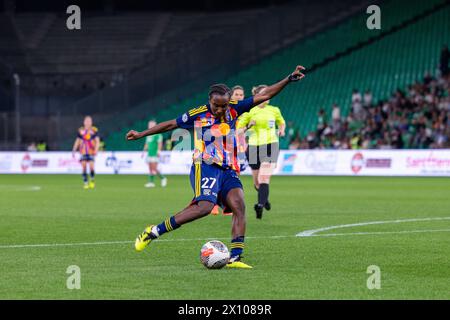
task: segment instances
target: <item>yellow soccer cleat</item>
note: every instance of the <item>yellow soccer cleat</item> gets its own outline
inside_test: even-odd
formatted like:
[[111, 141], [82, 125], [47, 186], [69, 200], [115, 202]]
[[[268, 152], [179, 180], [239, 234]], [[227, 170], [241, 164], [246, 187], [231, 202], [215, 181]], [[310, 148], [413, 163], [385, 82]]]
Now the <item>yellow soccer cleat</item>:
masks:
[[240, 257], [234, 257], [236, 258], [231, 258], [229, 262], [226, 266], [228, 268], [235, 268], [248, 269], [252, 269], [253, 267], [241, 261], [240, 262]]
[[95, 182], [91, 181], [89, 183], [89, 187], [90, 189], [94, 189], [95, 187]]
[[135, 244], [135, 250], [138, 252], [140, 252], [144, 250], [152, 240], [151, 236], [150, 238], [151, 231], [154, 226], [155, 225], [151, 225], [146, 228], [145, 229], [136, 239]]
[[88, 183], [86, 183], [83, 185], [83, 189], [86, 189], [84, 190], [89, 189], [89, 187]]

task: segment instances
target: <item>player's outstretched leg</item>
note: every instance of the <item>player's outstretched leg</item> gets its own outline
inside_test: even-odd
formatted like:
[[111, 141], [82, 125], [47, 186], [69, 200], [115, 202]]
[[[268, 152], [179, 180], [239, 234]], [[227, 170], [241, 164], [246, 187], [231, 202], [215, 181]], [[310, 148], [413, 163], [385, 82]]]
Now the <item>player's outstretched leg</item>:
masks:
[[174, 230], [178, 228], [184, 224], [205, 216], [210, 213], [214, 203], [207, 201], [200, 201], [197, 203], [189, 206], [174, 216], [169, 218], [157, 225], [152, 225], [147, 227], [137, 238], [135, 242], [135, 247], [136, 251], [141, 251], [145, 249], [151, 241], [161, 236], [166, 233]]
[[233, 268], [240, 268], [251, 269], [251, 266], [241, 261], [244, 248], [246, 225], [245, 206], [243, 190], [240, 188], [234, 188], [229, 191], [227, 195], [227, 205], [231, 208], [233, 213], [232, 220], [232, 238], [230, 247], [231, 249], [230, 256], [230, 260], [226, 267]]

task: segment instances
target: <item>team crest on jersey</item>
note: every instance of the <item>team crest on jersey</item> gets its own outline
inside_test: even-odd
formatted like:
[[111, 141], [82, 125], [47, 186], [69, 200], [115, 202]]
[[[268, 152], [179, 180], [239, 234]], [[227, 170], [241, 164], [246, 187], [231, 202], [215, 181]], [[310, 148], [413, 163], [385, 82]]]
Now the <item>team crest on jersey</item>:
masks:
[[188, 120], [188, 116], [185, 112], [185, 114], [183, 114], [182, 119], [182, 120], [185, 124]]

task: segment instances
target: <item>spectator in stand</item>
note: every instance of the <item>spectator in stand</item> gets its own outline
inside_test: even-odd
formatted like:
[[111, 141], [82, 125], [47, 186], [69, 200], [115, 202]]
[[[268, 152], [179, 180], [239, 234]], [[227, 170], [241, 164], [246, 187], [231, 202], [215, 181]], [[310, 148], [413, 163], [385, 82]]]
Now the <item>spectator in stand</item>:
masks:
[[362, 102], [362, 98], [361, 94], [358, 90], [354, 89], [352, 95], [352, 110], [354, 118], [358, 121], [362, 120], [364, 111], [363, 108]]
[[33, 152], [37, 151], [37, 147], [35, 142], [31, 142], [27, 147], [27, 151], [32, 152]]
[[289, 145], [289, 149], [292, 150], [300, 149], [302, 146], [302, 142], [300, 138], [301, 137], [297, 135], [291, 142]]
[[100, 141], [99, 146], [99, 151], [103, 151], [107, 150], [105, 149], [106, 147], [105, 142], [100, 136], [99, 138]]
[[350, 141], [351, 149], [360, 149], [360, 139], [357, 133], [354, 133]]
[[370, 90], [366, 90], [363, 97], [363, 107], [365, 108], [369, 108], [372, 104], [373, 96], [371, 91]]
[[36, 148], [38, 152], [42, 152], [47, 151], [47, 145], [45, 141], [40, 141], [36, 146]]
[[164, 145], [164, 149], [168, 151], [172, 150], [173, 146], [173, 143], [171, 139], [169, 138], [165, 140]]
[[352, 93], [352, 104], [356, 102], [361, 102], [362, 98], [361, 93], [358, 91], [360, 90], [354, 89]]
[[298, 131], [298, 130], [294, 125], [293, 121], [288, 121], [287, 124], [285, 131], [285, 136], [279, 138], [280, 142], [280, 149], [289, 149], [290, 147], [291, 142], [297, 137]]
[[450, 73], [448, 65], [450, 57], [447, 45], [441, 52], [440, 73], [436, 77], [430, 72], [425, 73], [423, 79], [408, 86], [405, 91], [398, 89], [387, 99], [381, 101], [374, 98], [372, 92], [367, 88], [362, 97], [360, 90], [354, 89], [351, 98], [352, 103], [348, 115], [343, 115], [338, 105], [333, 104], [332, 108], [330, 125], [327, 124], [326, 113], [322, 107], [317, 116], [316, 130], [311, 132], [302, 140], [298, 134], [289, 142], [289, 149], [315, 149], [319, 148], [334, 149], [406, 149], [415, 148], [419, 149], [434, 148], [450, 148]]
[[341, 124], [341, 115], [340, 108], [335, 102], [332, 107], [332, 129], [334, 134], [335, 134], [340, 130]]
[[317, 134], [320, 136], [325, 128], [327, 122], [325, 110], [322, 108], [321, 108], [318, 113], [317, 118]]
[[[450, 81], [441, 77], [436, 78], [431, 73], [427, 72], [421, 82], [417, 82], [409, 86], [407, 91], [396, 90], [388, 100], [381, 101], [374, 105], [372, 100], [370, 105], [366, 99], [367, 110], [359, 121], [354, 115], [355, 109], [350, 112], [338, 131], [333, 131], [333, 135], [329, 136], [325, 135], [317, 136], [317, 143], [308, 147], [313, 148], [317, 146], [328, 148], [327, 140], [333, 141], [331, 147], [343, 149], [348, 141], [352, 148], [381, 148], [385, 149], [422, 148], [448, 148], [450, 144], [450, 94], [449, 89]], [[354, 102], [358, 102], [357, 94], [353, 94]]]

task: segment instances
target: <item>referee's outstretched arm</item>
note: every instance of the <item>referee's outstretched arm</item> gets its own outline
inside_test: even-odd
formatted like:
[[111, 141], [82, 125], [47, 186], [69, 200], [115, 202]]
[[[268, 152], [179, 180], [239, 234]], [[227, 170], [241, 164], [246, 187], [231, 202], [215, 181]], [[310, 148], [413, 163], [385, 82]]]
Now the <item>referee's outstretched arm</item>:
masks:
[[289, 82], [296, 81], [300, 80], [306, 76], [301, 72], [305, 70], [305, 67], [298, 65], [294, 72], [280, 81], [270, 86], [269, 86], [253, 97], [254, 101], [254, 106], [258, 105], [263, 102], [270, 99], [279, 93]]

